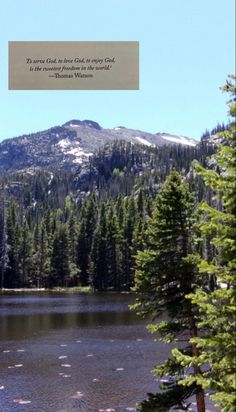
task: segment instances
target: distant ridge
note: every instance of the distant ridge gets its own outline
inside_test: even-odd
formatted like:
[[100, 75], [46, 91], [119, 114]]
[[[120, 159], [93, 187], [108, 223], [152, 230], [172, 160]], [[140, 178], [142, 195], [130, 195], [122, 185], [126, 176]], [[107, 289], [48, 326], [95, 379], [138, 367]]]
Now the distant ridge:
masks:
[[157, 146], [169, 144], [179, 144], [187, 146], [195, 146], [198, 142], [192, 138], [164, 133], [158, 133], [154, 134], [147, 132], [134, 129], [130, 129], [123, 126], [119, 126], [112, 129], [106, 129], [101, 127], [99, 123], [92, 120], [82, 120], [74, 119], [65, 123], [61, 126], [55, 126], [46, 130], [5, 140], [0, 143], [0, 172], [19, 170], [31, 167], [40, 167], [49, 169], [54, 168], [73, 168], [84, 162], [87, 162], [89, 157], [93, 155], [100, 147], [118, 140], [123, 140], [135, 144], [141, 144], [145, 146]]

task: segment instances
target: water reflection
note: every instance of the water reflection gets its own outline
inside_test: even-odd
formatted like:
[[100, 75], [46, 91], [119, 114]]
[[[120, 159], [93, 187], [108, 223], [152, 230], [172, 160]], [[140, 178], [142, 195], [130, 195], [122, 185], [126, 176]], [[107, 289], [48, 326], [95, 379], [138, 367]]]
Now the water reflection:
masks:
[[26, 315], [10, 316], [0, 317], [0, 333], [1, 339], [7, 340], [11, 340], [25, 338], [38, 334], [41, 334], [54, 329], [81, 328], [86, 328], [110, 325], [128, 325], [138, 321], [133, 313], [121, 312], [99, 312], [77, 313], [59, 313]]

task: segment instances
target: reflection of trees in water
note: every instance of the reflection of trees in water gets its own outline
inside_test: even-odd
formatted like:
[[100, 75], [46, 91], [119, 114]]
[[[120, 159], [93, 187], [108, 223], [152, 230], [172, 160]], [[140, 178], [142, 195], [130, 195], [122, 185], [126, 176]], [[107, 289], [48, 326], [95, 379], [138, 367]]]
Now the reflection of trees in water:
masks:
[[40, 334], [55, 329], [62, 329], [82, 327], [90, 328], [88, 327], [107, 326], [113, 325], [115, 326], [124, 325], [124, 326], [133, 324], [137, 322], [141, 324], [141, 320], [137, 321], [136, 316], [132, 313], [127, 311], [119, 312], [114, 312], [108, 311], [110, 312], [64, 313], [49, 313], [2, 317], [0, 325], [0, 336], [6, 340], [26, 338], [33, 335]]

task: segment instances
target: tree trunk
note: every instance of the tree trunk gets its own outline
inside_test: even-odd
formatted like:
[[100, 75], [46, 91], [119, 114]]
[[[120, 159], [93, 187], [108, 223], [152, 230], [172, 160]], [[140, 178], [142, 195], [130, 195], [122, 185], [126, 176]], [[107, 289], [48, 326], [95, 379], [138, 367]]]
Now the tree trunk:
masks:
[[205, 398], [204, 391], [200, 385], [198, 390], [197, 388], [196, 396], [197, 410], [199, 412], [205, 412]]
[[[197, 412], [205, 412], [205, 395], [202, 386], [198, 385], [197, 388], [196, 394]], [[190, 331], [191, 337], [197, 337], [198, 333], [197, 334], [197, 329], [193, 315], [190, 319]], [[195, 344], [193, 342], [192, 347], [192, 353], [193, 357], [198, 357], [199, 355], [199, 351]], [[194, 374], [197, 375], [201, 374], [201, 368], [195, 364], [193, 364]]]

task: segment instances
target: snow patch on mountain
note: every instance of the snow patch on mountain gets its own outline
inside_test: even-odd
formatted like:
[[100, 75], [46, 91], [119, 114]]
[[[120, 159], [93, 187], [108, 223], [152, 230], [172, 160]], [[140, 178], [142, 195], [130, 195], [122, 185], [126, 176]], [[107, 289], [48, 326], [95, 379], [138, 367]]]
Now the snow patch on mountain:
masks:
[[161, 135], [161, 137], [165, 140], [170, 141], [176, 143], [182, 144], [190, 146], [196, 146], [197, 143], [191, 139], [188, 139], [182, 136], [177, 136], [165, 135]]
[[73, 148], [66, 152], [69, 154], [71, 154], [75, 156], [90, 156], [94, 154], [92, 153], [88, 153], [84, 152], [81, 148], [78, 147], [76, 148], [77, 147]]
[[92, 156], [94, 154], [92, 153], [87, 153], [83, 151], [80, 147], [75, 147], [67, 151], [67, 155], [68, 154], [74, 155], [77, 159], [74, 160], [74, 162], [76, 161], [78, 163], [80, 159], [82, 163], [82, 160], [83, 156], [88, 157]]
[[135, 137], [138, 141], [140, 143], [147, 146], [153, 146], [153, 144], [149, 142], [145, 139], [138, 136], [135, 136]]
[[49, 187], [50, 186], [54, 176], [53, 173], [50, 173], [50, 177], [48, 183]]
[[57, 144], [57, 146], [62, 147], [60, 148], [64, 149], [68, 147], [71, 146], [71, 143], [69, 139], [67, 138], [65, 139], [61, 139]]
[[79, 163], [79, 164], [83, 163], [83, 158], [85, 157], [89, 157], [93, 155], [93, 153], [83, 151], [79, 143], [77, 142], [71, 142], [70, 139], [66, 138], [67, 139], [62, 139], [58, 142], [56, 146], [60, 148], [62, 152], [66, 155], [70, 155], [74, 156], [73, 163]]

